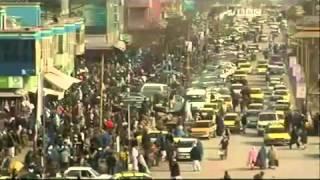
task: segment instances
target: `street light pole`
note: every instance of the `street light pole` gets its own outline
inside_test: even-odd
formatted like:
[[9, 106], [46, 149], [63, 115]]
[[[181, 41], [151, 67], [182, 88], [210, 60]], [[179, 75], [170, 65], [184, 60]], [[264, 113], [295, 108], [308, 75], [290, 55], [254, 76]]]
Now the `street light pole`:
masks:
[[104, 55], [102, 55], [101, 58], [101, 71], [100, 86], [100, 117], [99, 126], [101, 130], [103, 126], [103, 106], [104, 104], [103, 102], [104, 98], [103, 100], [104, 94], [103, 96], [104, 80], [104, 64], [105, 58], [104, 60]]

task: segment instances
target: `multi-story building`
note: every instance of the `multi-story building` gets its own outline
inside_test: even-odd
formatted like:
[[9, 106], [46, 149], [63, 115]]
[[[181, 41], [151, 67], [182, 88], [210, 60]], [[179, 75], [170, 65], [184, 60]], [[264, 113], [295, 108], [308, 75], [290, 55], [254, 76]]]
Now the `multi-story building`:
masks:
[[[44, 92], [47, 94], [63, 97], [64, 91], [68, 89], [72, 84], [80, 81], [70, 76], [74, 71], [75, 61], [75, 57], [84, 53], [84, 21], [80, 18], [67, 18], [56, 21], [41, 22], [41, 14], [37, 13], [40, 9], [40, 3], [1, 3], [0, 20], [1, 27], [0, 32], [0, 106], [14, 99], [18, 108], [22, 96], [31, 93], [36, 93], [39, 85], [39, 78], [42, 73], [46, 82]], [[35, 16], [25, 16], [30, 13]]]
[[296, 42], [296, 64], [293, 68], [295, 72], [294, 71], [295, 78], [293, 78], [294, 89], [297, 97], [305, 101], [308, 111], [319, 111], [319, 106], [320, 90], [319, 86], [320, 80], [319, 65], [319, 50], [320, 36], [319, 17], [314, 17], [317, 22], [309, 24], [305, 24], [307, 23], [309, 18], [305, 17], [302, 24], [299, 23], [296, 27], [296, 32], [293, 36]]
[[122, 49], [120, 50], [125, 50], [125, 44], [121, 38], [125, 39], [122, 34], [123, 26], [123, 15], [122, 17], [124, 1], [114, 0], [89, 0], [85, 5], [83, 9], [83, 15], [85, 19], [86, 31], [86, 55], [88, 59], [100, 59], [101, 54], [109, 55], [111, 53], [107, 53], [115, 47]]

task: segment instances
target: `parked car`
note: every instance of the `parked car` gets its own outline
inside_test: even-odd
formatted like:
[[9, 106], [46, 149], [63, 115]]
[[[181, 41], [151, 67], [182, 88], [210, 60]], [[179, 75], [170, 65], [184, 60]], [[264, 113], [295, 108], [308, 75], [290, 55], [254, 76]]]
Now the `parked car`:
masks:
[[94, 169], [90, 167], [76, 166], [72, 166], [74, 167], [70, 167], [64, 172], [63, 177], [64, 175], [64, 179], [99, 179], [111, 179], [112, 176], [107, 174], [101, 174], [94, 170]]

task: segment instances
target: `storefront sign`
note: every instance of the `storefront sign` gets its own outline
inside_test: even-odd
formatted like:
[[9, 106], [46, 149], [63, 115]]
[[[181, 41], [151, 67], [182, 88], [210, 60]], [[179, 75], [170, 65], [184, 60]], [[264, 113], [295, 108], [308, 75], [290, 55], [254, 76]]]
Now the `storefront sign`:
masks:
[[4, 89], [19, 88], [23, 88], [23, 78], [20, 76], [7, 76], [3, 77], [0, 77], [0, 88]]
[[301, 73], [301, 66], [299, 64], [295, 64], [293, 67], [293, 76], [298, 76], [296, 75]]
[[306, 92], [307, 94], [306, 89], [306, 83], [302, 80], [301, 82], [297, 82], [296, 93], [296, 98], [306, 98]]
[[298, 63], [297, 62], [296, 56], [290, 56], [289, 59], [289, 67], [291, 68]]

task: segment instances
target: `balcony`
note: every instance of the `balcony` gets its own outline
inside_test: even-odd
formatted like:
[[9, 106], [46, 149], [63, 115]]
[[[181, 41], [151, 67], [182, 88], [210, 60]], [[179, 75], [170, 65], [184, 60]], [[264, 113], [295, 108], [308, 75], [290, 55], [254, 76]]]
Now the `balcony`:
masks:
[[152, 0], [127, 0], [127, 7], [130, 8], [151, 8], [152, 6]]

